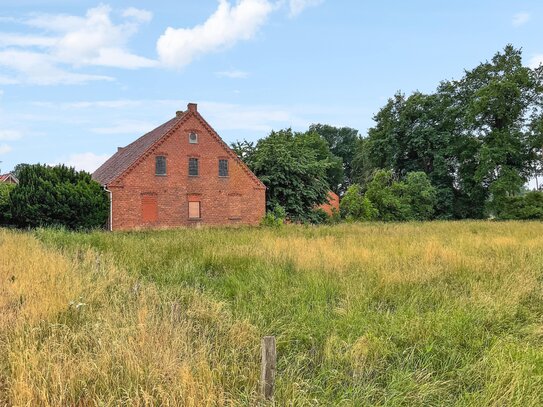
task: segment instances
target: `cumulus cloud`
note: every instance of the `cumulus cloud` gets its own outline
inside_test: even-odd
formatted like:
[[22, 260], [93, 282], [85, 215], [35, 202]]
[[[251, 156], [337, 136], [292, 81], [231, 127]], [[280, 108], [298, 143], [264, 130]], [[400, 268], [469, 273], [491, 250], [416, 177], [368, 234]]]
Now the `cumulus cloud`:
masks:
[[113, 78], [107, 76], [83, 74], [70, 72], [64, 69], [60, 68], [53, 57], [42, 53], [27, 51], [22, 51], [13, 49], [9, 49], [4, 51], [0, 51], [0, 67], [4, 67], [14, 72], [8, 77], [0, 76], [0, 84], [17, 84], [22, 83], [40, 85], [73, 84], [79, 84], [91, 81], [104, 80], [113, 80]]
[[34, 29], [40, 30], [40, 34], [0, 33], [0, 66], [10, 73], [6, 75], [0, 75], [0, 84], [9, 84], [24, 83], [42, 85], [67, 84], [75, 84], [98, 80], [111, 80], [111, 77], [100, 75], [91, 75], [73, 72], [83, 66], [100, 66], [131, 69], [155, 66], [157, 61], [131, 53], [127, 47], [129, 39], [137, 32], [141, 24], [149, 21], [153, 17], [150, 12], [134, 8], [125, 9], [122, 13], [124, 20], [119, 23], [114, 23], [111, 18], [112, 10], [109, 6], [101, 5], [87, 11], [84, 16], [38, 14], [21, 22]]
[[219, 0], [218, 8], [203, 24], [190, 28], [177, 28], [168, 27], [157, 43], [157, 52], [162, 63], [167, 66], [174, 67], [183, 67], [202, 54], [218, 51], [234, 45], [238, 42], [253, 38], [266, 21], [274, 6], [267, 0], [240, 0], [233, 6], [226, 0]]
[[517, 27], [521, 26], [525, 24], [530, 20], [531, 16], [529, 13], [525, 12], [521, 12], [516, 14], [514, 14], [512, 22], [513, 26]]
[[319, 5], [319, 4], [323, 3], [324, 0], [289, 0], [289, 15], [292, 17], [296, 16], [306, 9], [306, 8]]
[[528, 64], [529, 67], [533, 69], [537, 68], [541, 65], [543, 64], [543, 54], [537, 54], [539, 55], [534, 55], [530, 60]]

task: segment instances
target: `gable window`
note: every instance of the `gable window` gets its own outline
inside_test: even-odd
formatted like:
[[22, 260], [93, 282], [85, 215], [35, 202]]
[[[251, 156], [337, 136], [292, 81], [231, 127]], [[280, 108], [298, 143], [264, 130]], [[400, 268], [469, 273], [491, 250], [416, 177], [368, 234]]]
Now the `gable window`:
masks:
[[198, 142], [198, 137], [197, 133], [193, 132], [192, 131], [189, 135], [189, 143], [192, 144], [197, 144]]
[[198, 159], [196, 158], [189, 158], [189, 176], [198, 176], [199, 174], [199, 166]]
[[166, 174], [166, 157], [164, 156], [157, 156], [155, 160], [155, 174], [161, 176], [167, 175]]
[[228, 160], [226, 159], [219, 159], [219, 176], [222, 177], [228, 177], [229, 173], [228, 172]]

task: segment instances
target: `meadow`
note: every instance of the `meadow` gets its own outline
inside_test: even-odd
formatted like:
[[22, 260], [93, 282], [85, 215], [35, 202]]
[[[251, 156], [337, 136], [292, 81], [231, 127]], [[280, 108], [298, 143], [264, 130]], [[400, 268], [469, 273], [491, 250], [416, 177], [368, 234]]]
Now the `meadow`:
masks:
[[[214, 228], [116, 233], [79, 233], [48, 229], [25, 232], [0, 230], [0, 405], [32, 406], [37, 405], [113, 406], [124, 405], [239, 406], [267, 405], [318, 406], [543, 406], [543, 224], [534, 222], [474, 222], [374, 223], [311, 227], [290, 225], [280, 228]], [[275, 401], [266, 403], [259, 398], [260, 340], [264, 335], [276, 335], [278, 359]]]

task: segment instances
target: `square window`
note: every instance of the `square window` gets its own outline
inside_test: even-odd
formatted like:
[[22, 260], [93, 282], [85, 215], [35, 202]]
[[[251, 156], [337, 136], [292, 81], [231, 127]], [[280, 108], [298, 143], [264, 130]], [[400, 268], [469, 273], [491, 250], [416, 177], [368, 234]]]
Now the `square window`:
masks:
[[189, 219], [201, 219], [200, 202], [198, 201], [193, 201], [188, 203], [189, 205]]
[[156, 175], [166, 175], [166, 157], [162, 156], [157, 156], [155, 162], [155, 171]]
[[189, 158], [189, 176], [198, 176], [199, 171], [198, 160], [197, 158]]
[[228, 172], [228, 160], [226, 159], [220, 159], [219, 162], [219, 176], [222, 177], [226, 177], [229, 175]]

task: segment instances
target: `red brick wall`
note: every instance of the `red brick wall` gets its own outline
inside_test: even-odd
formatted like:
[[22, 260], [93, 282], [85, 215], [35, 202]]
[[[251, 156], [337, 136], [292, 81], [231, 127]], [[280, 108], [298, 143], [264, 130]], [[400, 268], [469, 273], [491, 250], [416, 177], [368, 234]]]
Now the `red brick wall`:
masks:
[[[154, 151], [119, 180], [107, 186], [112, 193], [112, 206], [113, 230], [123, 230], [139, 228], [163, 228], [183, 226], [214, 225], [258, 224], [265, 213], [265, 188], [255, 181], [237, 161], [212, 134], [210, 130], [198, 119], [196, 113], [183, 122], [182, 126], [165, 139]], [[148, 196], [156, 196], [158, 214], [156, 222], [144, 222], [142, 214], [142, 198], [147, 197], [145, 210], [149, 211]], [[188, 201], [199, 197], [201, 204], [201, 220], [189, 220], [188, 211]], [[155, 176], [155, 157], [159, 155], [166, 156], [167, 168], [167, 176]], [[199, 158], [199, 176], [193, 177], [188, 175], [188, 162], [190, 157]], [[219, 177], [218, 173], [219, 159], [228, 159], [229, 177]], [[198, 144], [189, 144], [189, 134], [192, 130], [198, 134]], [[147, 220], [153, 216], [146, 216]]]
[[325, 203], [317, 207], [321, 209], [323, 209], [330, 217], [333, 213], [333, 210], [339, 212], [340, 199], [339, 198], [337, 194], [336, 194], [332, 191], [331, 190], [328, 194], [328, 203]]

